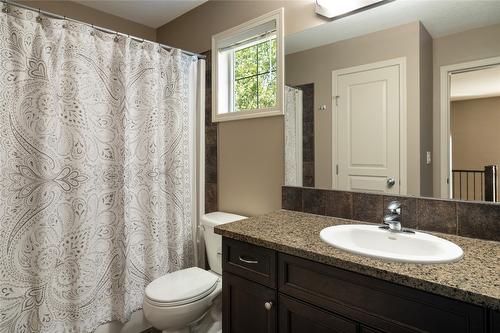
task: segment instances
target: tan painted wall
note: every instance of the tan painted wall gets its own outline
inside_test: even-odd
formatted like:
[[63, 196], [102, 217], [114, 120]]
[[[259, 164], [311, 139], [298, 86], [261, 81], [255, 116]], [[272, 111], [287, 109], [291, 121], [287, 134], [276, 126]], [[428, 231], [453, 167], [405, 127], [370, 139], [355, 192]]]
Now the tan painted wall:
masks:
[[278, 8], [285, 7], [285, 34], [290, 34], [327, 22], [327, 21], [314, 13], [314, 1], [295, 0], [291, 1], [267, 0], [246, 1], [234, 0], [215, 1], [211, 0], [159, 28], [157, 32], [158, 40], [169, 43], [169, 45], [196, 52], [203, 52], [211, 49], [211, 36], [219, 32], [223, 31]]
[[[279, 209], [281, 205], [281, 188], [283, 181], [283, 117], [263, 118], [219, 123], [218, 140], [218, 154], [219, 210], [252, 216]], [[177, 47], [197, 52], [202, 52], [211, 49], [211, 36], [232, 27], [270, 11], [281, 7], [285, 7], [285, 33], [290, 34], [328, 21], [314, 14], [314, 1], [244, 1], [232, 0], [230, 1], [209, 1], [160, 28], [157, 33], [158, 41]]]
[[26, 0], [21, 0], [16, 2], [35, 8], [39, 8], [46, 11], [99, 26], [116, 31], [147, 39], [152, 41], [156, 41], [156, 29], [145, 26], [116, 16], [99, 11], [71, 1], [42, 1], [34, 0], [30, 1]]
[[500, 97], [495, 97], [451, 102], [450, 112], [452, 140], [453, 144], [452, 153], [453, 169], [470, 169], [481, 170], [487, 165], [500, 165]]
[[406, 57], [407, 65], [407, 104], [408, 142], [407, 146], [408, 162], [408, 194], [420, 194], [420, 114], [420, 88], [419, 80], [420, 74], [419, 45], [421, 25], [417, 22], [381, 31], [292, 54], [286, 56], [285, 83], [292, 85], [296, 85], [314, 82], [315, 86], [315, 106], [327, 105], [328, 111], [320, 111], [316, 108], [314, 118], [315, 124], [315, 175], [316, 187], [330, 188], [332, 183], [332, 83], [332, 71], [339, 69], [396, 58]]
[[234, 121], [220, 124], [218, 145], [219, 161], [218, 177], [219, 181], [219, 209], [223, 211], [229, 211], [248, 216], [261, 214], [279, 209], [281, 205], [281, 188], [283, 176], [283, 117], [270, 117], [265, 118]]
[[440, 67], [442, 66], [482, 59], [500, 56], [500, 24], [476, 29], [435, 39], [433, 40], [433, 82], [434, 86], [433, 107], [433, 128], [434, 166], [433, 168], [434, 196], [440, 196], [440, 163], [438, 158], [441, 152], [440, 145]]

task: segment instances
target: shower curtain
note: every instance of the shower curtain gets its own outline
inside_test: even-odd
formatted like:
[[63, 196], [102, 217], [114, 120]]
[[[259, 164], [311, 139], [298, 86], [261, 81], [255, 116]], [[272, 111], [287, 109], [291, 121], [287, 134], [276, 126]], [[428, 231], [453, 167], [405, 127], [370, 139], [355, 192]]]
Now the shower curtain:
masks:
[[302, 90], [293, 87], [285, 86], [285, 108], [284, 112], [285, 152], [285, 185], [290, 186], [302, 186], [303, 182], [302, 178], [303, 176], [303, 139], [302, 132], [303, 121], [302, 117], [303, 109], [303, 94]]
[[102, 323], [113, 320], [126, 321], [132, 312], [142, 307], [145, 286], [153, 279], [169, 272], [193, 265], [195, 251], [193, 225], [195, 218], [194, 183], [195, 161], [196, 58], [185, 55], [178, 50], [167, 51], [155, 44], [101, 32], [85, 25], [42, 17], [36, 12], [10, 7], [10, 13], [0, 13], [0, 332], [91, 332]]

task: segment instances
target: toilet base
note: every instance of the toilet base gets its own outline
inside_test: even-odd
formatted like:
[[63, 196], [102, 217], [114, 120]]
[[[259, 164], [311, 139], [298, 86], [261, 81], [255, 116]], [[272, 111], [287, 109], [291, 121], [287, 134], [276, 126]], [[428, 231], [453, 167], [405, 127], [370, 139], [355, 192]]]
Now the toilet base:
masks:
[[165, 330], [161, 333], [222, 333], [222, 296], [218, 295], [214, 300], [213, 304], [208, 311], [204, 315], [189, 326], [189, 327], [176, 330]]
[[172, 331], [170, 330], [165, 330], [161, 332], [163, 333], [191, 333], [189, 328], [184, 328], [186, 329]]

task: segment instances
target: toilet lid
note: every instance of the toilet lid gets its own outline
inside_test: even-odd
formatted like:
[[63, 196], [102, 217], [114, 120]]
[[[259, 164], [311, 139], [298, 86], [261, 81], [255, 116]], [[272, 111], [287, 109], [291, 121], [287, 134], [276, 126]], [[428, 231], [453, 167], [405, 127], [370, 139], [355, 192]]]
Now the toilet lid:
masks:
[[218, 277], [212, 273], [196, 267], [189, 268], [170, 273], [154, 280], [146, 287], [145, 294], [147, 298], [153, 301], [165, 304], [175, 303], [177, 305], [185, 304], [204, 297], [215, 289], [218, 281]]

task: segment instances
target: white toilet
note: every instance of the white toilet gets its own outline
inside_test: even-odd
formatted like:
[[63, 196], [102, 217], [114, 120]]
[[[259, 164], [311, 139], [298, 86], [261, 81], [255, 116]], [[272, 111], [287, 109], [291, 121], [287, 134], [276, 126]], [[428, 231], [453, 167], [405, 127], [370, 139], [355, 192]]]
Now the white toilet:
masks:
[[221, 212], [205, 214], [202, 218], [201, 225], [203, 230], [208, 260], [211, 270], [207, 271], [197, 267], [193, 267], [170, 273], [154, 280], [146, 287], [143, 308], [144, 316], [152, 326], [166, 333], [175, 332], [189, 332], [191, 327], [200, 321], [210, 309], [214, 301], [220, 294], [222, 290], [222, 237], [214, 233], [214, 226], [243, 219], [247, 217]]

